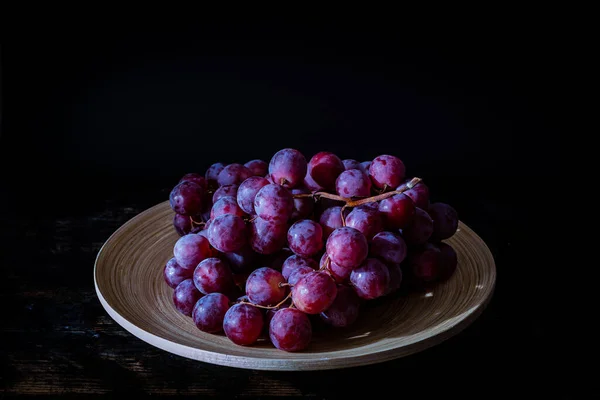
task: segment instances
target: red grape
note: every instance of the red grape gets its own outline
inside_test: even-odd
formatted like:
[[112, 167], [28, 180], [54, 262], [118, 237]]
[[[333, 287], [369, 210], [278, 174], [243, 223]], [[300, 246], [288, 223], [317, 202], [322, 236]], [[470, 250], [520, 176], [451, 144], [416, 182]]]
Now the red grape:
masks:
[[437, 202], [439, 203], [434, 203], [429, 206], [428, 212], [433, 221], [433, 233], [431, 237], [432, 240], [437, 241], [448, 239], [457, 232], [459, 219], [456, 210], [448, 204]]
[[292, 272], [299, 267], [304, 266], [308, 267], [314, 270], [319, 269], [316, 261], [312, 259], [303, 257], [296, 255], [292, 255], [285, 260], [282, 267], [282, 273], [283, 277], [287, 280]]
[[350, 280], [358, 296], [364, 299], [374, 299], [384, 295], [387, 291], [390, 280], [389, 270], [387, 266], [380, 261], [374, 258], [369, 258], [359, 267], [354, 269], [351, 274]]
[[369, 168], [369, 174], [374, 186], [379, 189], [383, 189], [384, 187], [391, 188], [396, 188], [405, 179], [405, 167], [402, 161], [397, 157], [389, 155], [382, 155], [375, 158], [372, 162]]
[[308, 164], [308, 173], [316, 183], [327, 190], [331, 190], [335, 189], [336, 178], [345, 170], [344, 165], [340, 159], [335, 154], [328, 152], [320, 152], [312, 157]]
[[362, 170], [362, 168], [361, 163], [356, 160], [352, 159], [344, 159], [346, 160], [342, 160], [345, 170], [357, 169]]
[[250, 271], [254, 265], [255, 266], [258, 261], [258, 254], [253, 251], [250, 245], [246, 245], [239, 250], [235, 252], [221, 253], [223, 258], [228, 261], [228, 263], [234, 273], [240, 273]]
[[265, 324], [268, 330], [271, 321], [273, 317], [279, 310], [290, 307], [291, 303], [291, 301], [289, 305], [287, 302], [280, 306], [276, 309], [268, 309], [265, 314]]
[[446, 243], [441, 242], [437, 244], [440, 251], [440, 262], [438, 278], [443, 281], [448, 279], [452, 276], [456, 269], [458, 261], [456, 252], [451, 246]]
[[250, 161], [243, 165], [246, 167], [251, 171], [252, 175], [261, 177], [265, 176], [268, 172], [268, 165], [265, 161], [257, 159]]
[[321, 215], [319, 221], [320, 224], [323, 229], [323, 236], [324, 240], [327, 240], [329, 236], [334, 230], [343, 226], [341, 214], [342, 207], [335, 206], [326, 209]]
[[437, 247], [427, 242], [426, 244], [411, 251], [408, 258], [408, 264], [411, 269], [413, 276], [418, 280], [424, 282], [430, 282], [436, 280], [439, 275], [441, 260], [441, 252]]
[[191, 232], [191, 231], [193, 227], [189, 216], [185, 216], [180, 214], [175, 213], [173, 220], [173, 224], [175, 229], [180, 236], [183, 236]]
[[359, 168], [365, 172], [369, 177], [370, 175], [370, 174], [369, 170], [372, 163], [371, 161], [365, 161], [360, 163], [361, 164], [361, 168]]
[[407, 247], [405, 242], [400, 236], [390, 232], [384, 231], [376, 235], [373, 239], [370, 250], [371, 255], [378, 258], [387, 263], [392, 263], [399, 264], [407, 257]]
[[210, 216], [212, 220], [221, 215], [229, 214], [238, 216], [243, 217], [246, 215], [243, 210], [239, 206], [237, 200], [231, 196], [226, 196], [221, 198], [213, 205]]
[[166, 264], [163, 273], [164, 278], [166, 282], [171, 288], [175, 288], [183, 281], [192, 277], [192, 271], [183, 268], [177, 264], [175, 258], [171, 258]]
[[[302, 198], [293, 198], [294, 206], [291, 218], [294, 221], [307, 218], [312, 214], [314, 207], [314, 201], [312, 197], [306, 197]], [[292, 196], [298, 194], [307, 194], [311, 192], [304, 187], [300, 187], [291, 190]]]
[[220, 293], [211, 293], [198, 300], [195, 305], [192, 312], [192, 317], [195, 324], [199, 329], [205, 332], [212, 333], [220, 332], [223, 328], [223, 323], [226, 312], [229, 310], [229, 299], [224, 295]]
[[401, 230], [403, 236], [408, 245], [415, 245], [424, 244], [431, 236], [433, 232], [433, 222], [429, 214], [417, 206], [415, 215], [411, 223], [406, 228]]
[[352, 288], [345, 286], [339, 286], [337, 290], [337, 294], [335, 299], [331, 306], [320, 314], [320, 318], [328, 324], [334, 327], [345, 327], [354, 323], [358, 317], [360, 305], [360, 299]]
[[213, 204], [223, 197], [229, 196], [236, 197], [237, 197], [237, 194], [239, 187], [238, 185], [226, 185], [218, 188], [214, 193], [212, 198]]
[[231, 271], [225, 262], [217, 258], [207, 258], [200, 263], [194, 271], [193, 280], [196, 287], [201, 293], [208, 294], [218, 292], [225, 293], [233, 287], [233, 279]]
[[219, 173], [222, 171], [225, 166], [223, 163], [215, 163], [210, 166], [207, 170], [205, 174], [205, 178], [210, 185], [214, 187], [215, 186], [217, 186], [218, 182], [217, 183]]
[[[427, 210], [429, 206], [429, 190], [427, 186], [423, 182], [419, 182], [414, 186], [410, 189], [405, 190], [403, 193], [412, 199], [416, 206], [422, 209]], [[410, 180], [407, 180], [395, 189], [399, 190], [405, 187]]]
[[239, 250], [247, 243], [246, 232], [246, 227], [243, 219], [239, 216], [228, 214], [224, 214], [212, 220], [208, 229], [208, 238], [211, 245], [219, 251], [224, 252], [234, 252]]
[[290, 192], [284, 187], [274, 184], [270, 184], [261, 188], [256, 194], [254, 202], [254, 208], [257, 215], [261, 218], [269, 222], [282, 223], [286, 223], [290, 218], [292, 214], [294, 206], [293, 198]]
[[195, 183], [200, 186], [204, 190], [206, 190], [207, 186], [207, 184], [206, 180], [202, 175], [195, 173], [187, 173], [189, 174], [185, 174], [180, 180], [179, 183], [186, 181], [192, 182]]
[[[329, 259], [328, 270], [330, 271], [331, 275], [337, 283], [345, 283], [349, 278], [352, 271], [352, 267], [342, 267]], [[324, 265], [325, 261], [326, 261], [327, 253], [324, 253], [320, 260], [320, 266]]]
[[270, 268], [264, 267], [256, 270], [251, 273], [246, 282], [246, 294], [248, 298], [252, 303], [264, 306], [272, 306], [283, 300], [286, 294], [286, 287], [279, 285], [286, 282], [283, 276], [280, 272]]
[[288, 230], [287, 239], [291, 250], [296, 254], [306, 257], [311, 257], [320, 251], [323, 247], [323, 234], [321, 226], [314, 221], [305, 219], [294, 223]]
[[368, 245], [365, 236], [359, 231], [353, 228], [347, 227], [342, 227], [335, 230], [328, 238], [326, 246], [326, 250], [332, 261], [342, 267], [357, 267], [365, 260], [368, 254]]
[[292, 300], [297, 309], [308, 314], [318, 314], [327, 309], [333, 302], [337, 292], [337, 288], [333, 278], [326, 273], [321, 271], [312, 271], [303, 276], [292, 288]]
[[204, 189], [200, 186], [192, 182], [184, 181], [175, 186], [170, 193], [169, 199], [171, 207], [176, 213], [189, 216], [190, 215], [197, 215], [201, 213], [203, 204], [204, 194]]
[[272, 254], [277, 252], [282, 249], [285, 244], [288, 225], [284, 223], [279, 223], [269, 222], [257, 216], [251, 223], [250, 228], [250, 236], [249, 240], [252, 248], [255, 252], [262, 254]]
[[232, 184], [239, 185], [245, 180], [253, 175], [251, 171], [246, 167], [238, 163], [234, 163], [226, 166], [219, 174], [217, 180], [219, 186], [232, 185]]
[[269, 184], [268, 180], [264, 178], [256, 176], [254, 176], [247, 179], [238, 187], [237, 192], [237, 202], [240, 208], [245, 212], [251, 215], [255, 214], [254, 206], [254, 202], [256, 195], [261, 188]]
[[187, 316], [191, 316], [194, 307], [196, 302], [204, 295], [198, 291], [193, 282], [192, 279], [187, 279], [178, 284], [173, 293], [173, 301], [175, 306], [178, 311]]
[[176, 243], [173, 250], [175, 259], [181, 267], [188, 270], [192, 270], [203, 260], [212, 256], [213, 251], [210, 247], [210, 243], [204, 236], [196, 234], [189, 234], [180, 238]]
[[269, 334], [271, 341], [276, 348], [286, 351], [291, 352], [304, 350], [308, 345], [312, 337], [312, 328], [309, 318], [303, 313], [295, 309], [287, 308], [280, 310], [273, 316], [269, 325]]
[[386, 227], [391, 230], [396, 229], [401, 229], [407, 227], [411, 222], [415, 214], [415, 204], [409, 197], [401, 193], [380, 201], [379, 206], [379, 210], [382, 215]]
[[235, 304], [226, 312], [223, 323], [223, 328], [226, 335], [233, 343], [240, 345], [250, 345], [256, 342], [260, 335], [263, 329], [264, 319], [262, 312], [257, 308], [251, 305], [245, 304]]
[[359, 230], [366, 237], [367, 241], [371, 241], [373, 237], [384, 229], [383, 219], [378, 209], [371, 206], [360, 206], [351, 211], [346, 218], [346, 226]]
[[274, 183], [289, 188], [293, 188], [298, 186], [302, 183], [307, 171], [307, 163], [305, 158], [298, 150], [286, 148], [277, 152], [270, 161], [269, 166], [269, 173]]
[[388, 264], [390, 279], [388, 287], [385, 294], [390, 294], [399, 289], [401, 285], [403, 277], [403, 273], [399, 264]]
[[315, 271], [314, 269], [308, 266], [299, 266], [299, 267], [292, 270], [288, 278], [288, 283], [291, 285], [296, 285], [297, 282], [307, 274]]
[[304, 184], [310, 191], [315, 192], [323, 191], [325, 189], [318, 184], [317, 184], [311, 176], [307, 173], [304, 179]]
[[336, 181], [336, 191], [340, 196], [348, 198], [355, 197], [369, 197], [371, 193], [371, 182], [368, 176], [358, 169], [351, 169], [343, 172], [339, 175]]

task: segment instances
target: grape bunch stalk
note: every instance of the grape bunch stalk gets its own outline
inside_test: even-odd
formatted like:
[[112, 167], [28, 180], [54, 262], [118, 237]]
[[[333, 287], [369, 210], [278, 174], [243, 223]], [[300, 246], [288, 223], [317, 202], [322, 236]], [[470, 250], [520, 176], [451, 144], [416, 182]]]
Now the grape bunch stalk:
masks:
[[277, 152], [270, 161], [252, 160], [243, 165], [215, 163], [204, 174], [190, 173], [184, 175], [170, 193], [169, 200], [174, 213], [173, 226], [180, 237], [174, 245], [173, 256], [165, 265], [163, 278], [173, 290], [173, 302], [178, 311], [192, 318], [198, 329], [208, 333], [223, 333], [236, 345], [249, 346], [266, 336], [277, 349], [290, 352], [306, 350], [311, 342], [314, 317], [336, 329], [342, 329], [356, 323], [364, 301], [401, 294], [401, 287], [425, 287], [450, 279], [457, 267], [457, 254], [445, 240], [456, 233], [459, 220], [455, 209], [444, 203], [430, 203], [429, 189], [420, 178], [407, 179], [404, 163], [393, 155], [381, 155], [370, 161], [342, 160], [331, 152], [320, 152], [307, 161], [304, 155], [295, 149], [286, 148]]

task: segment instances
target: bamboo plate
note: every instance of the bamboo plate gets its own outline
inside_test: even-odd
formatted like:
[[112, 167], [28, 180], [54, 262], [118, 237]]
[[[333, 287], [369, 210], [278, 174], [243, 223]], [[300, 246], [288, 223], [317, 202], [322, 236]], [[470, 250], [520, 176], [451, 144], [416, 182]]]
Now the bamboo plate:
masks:
[[109, 238], [100, 251], [95, 263], [94, 276], [96, 291], [101, 303], [112, 318], [132, 334], [156, 347], [181, 356], [210, 363], [241, 368], [268, 370], [318, 370], [342, 368], [378, 363], [422, 351], [458, 333], [472, 322], [482, 311], [490, 300], [494, 289], [496, 276], [494, 260], [486, 244], [469, 228], [461, 222], [457, 233], [447, 241], [458, 253], [458, 267], [456, 273], [447, 281], [428, 291], [371, 302], [353, 326], [345, 329], [315, 329], [309, 349], [296, 353], [287, 353], [276, 349], [265, 340], [252, 347], [236, 346], [223, 335], [207, 334], [197, 329], [191, 319], [177, 312], [172, 303], [172, 289], [163, 281], [162, 272], [165, 264], [172, 256], [172, 249], [178, 237], [172, 226], [172, 212], [167, 201], [163, 202], [141, 213], [123, 225]]

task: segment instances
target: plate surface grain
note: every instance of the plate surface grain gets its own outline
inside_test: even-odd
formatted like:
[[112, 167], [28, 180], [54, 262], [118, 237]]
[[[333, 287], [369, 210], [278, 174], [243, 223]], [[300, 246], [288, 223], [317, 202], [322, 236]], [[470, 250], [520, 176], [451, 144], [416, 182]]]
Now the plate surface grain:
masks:
[[316, 329], [309, 347], [305, 352], [287, 353], [276, 349], [265, 340], [251, 347], [236, 346], [223, 335], [207, 334], [197, 329], [191, 319], [177, 312], [172, 302], [172, 289], [164, 282], [162, 273], [165, 263], [173, 256], [172, 248], [179, 237], [172, 226], [173, 213], [166, 201], [141, 213], [123, 225], [108, 239], [97, 256], [94, 272], [96, 292], [102, 304], [110, 316], [132, 334], [154, 346], [181, 356], [210, 363], [241, 368], [269, 370], [316, 370], [342, 368], [371, 364], [404, 356], [426, 349], [454, 335], [467, 326], [483, 311], [493, 293], [496, 277], [494, 260], [487, 246], [473, 231], [461, 222], [457, 233], [446, 242], [453, 246], [458, 255], [458, 269], [449, 280], [427, 291], [366, 302], [355, 325], [345, 329]]

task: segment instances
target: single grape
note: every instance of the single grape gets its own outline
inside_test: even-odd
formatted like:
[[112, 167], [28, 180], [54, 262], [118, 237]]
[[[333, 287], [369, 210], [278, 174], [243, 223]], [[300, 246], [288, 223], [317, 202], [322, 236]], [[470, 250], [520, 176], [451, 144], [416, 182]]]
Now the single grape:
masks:
[[387, 266], [377, 259], [368, 257], [362, 265], [352, 271], [350, 278], [350, 280], [358, 296], [367, 300], [377, 298], [386, 294], [390, 280], [389, 270]]
[[[294, 203], [293, 211], [290, 219], [295, 221], [308, 218], [312, 214], [314, 207], [314, 201], [312, 197], [305, 197], [303, 198], [294, 198]], [[307, 194], [311, 192], [304, 187], [300, 187], [291, 190], [292, 196], [299, 194]]]
[[433, 233], [431, 237], [432, 240], [437, 241], [448, 239], [457, 232], [459, 219], [456, 210], [448, 204], [437, 202], [439, 203], [434, 203], [429, 206], [428, 212], [433, 221]]
[[286, 259], [294, 254], [290, 249], [284, 248], [276, 252], [262, 257], [262, 261], [264, 266], [280, 271], [282, 271], [283, 265]]
[[258, 263], [258, 254], [254, 252], [249, 244], [247, 244], [237, 251], [233, 252], [221, 253], [222, 258], [227, 261], [233, 273], [240, 273], [244, 272], [249, 271]]
[[344, 159], [346, 160], [342, 160], [345, 170], [357, 169], [362, 170], [362, 168], [361, 163], [356, 160], [352, 159]]
[[205, 174], [205, 178], [210, 185], [214, 187], [218, 185], [218, 181], [217, 183], [219, 173], [224, 169], [225, 165], [222, 163], [215, 163], [210, 166], [207, 170]]
[[173, 293], [173, 301], [175, 306], [178, 311], [187, 316], [191, 316], [194, 307], [197, 301], [204, 295], [198, 291], [193, 282], [192, 279], [186, 279], [177, 285]]
[[241, 184], [237, 190], [237, 202], [240, 208], [245, 212], [251, 215], [255, 214], [254, 206], [254, 202], [256, 195], [261, 188], [269, 184], [268, 180], [264, 178], [256, 176], [254, 176], [247, 179], [243, 182]]
[[390, 278], [387, 290], [386, 289], [385, 295], [390, 294], [394, 292], [400, 288], [403, 278], [403, 274], [401, 268], [399, 264], [388, 264]]
[[163, 274], [165, 281], [171, 288], [175, 288], [183, 281], [192, 277], [192, 271], [183, 268], [177, 264], [175, 258], [171, 258], [166, 264], [164, 269]]
[[340, 196], [348, 198], [355, 197], [369, 197], [371, 193], [371, 182], [368, 176], [358, 169], [351, 169], [343, 172], [339, 175], [336, 181], [336, 191]]
[[[410, 189], [405, 190], [403, 193], [412, 199], [416, 206], [422, 209], [427, 210], [429, 206], [429, 190], [427, 186], [423, 182], [419, 182], [414, 186]], [[406, 187], [410, 180], [407, 180], [395, 189], [399, 190]]]
[[240, 345], [250, 345], [256, 342], [260, 335], [263, 329], [264, 319], [262, 312], [257, 308], [251, 305], [245, 304], [235, 304], [226, 312], [223, 323], [223, 328], [226, 335], [233, 343]]
[[341, 214], [342, 207], [337, 206], [326, 209], [319, 218], [319, 222], [323, 230], [323, 237], [326, 241], [330, 235], [334, 230], [342, 227], [343, 225]]
[[335, 230], [329, 237], [326, 244], [326, 251], [332, 261], [342, 267], [356, 267], [362, 264], [368, 254], [368, 244], [364, 235], [359, 231], [353, 228], [347, 227], [342, 227]]
[[314, 269], [308, 266], [299, 266], [299, 267], [293, 270], [290, 274], [288, 278], [288, 282], [290, 285], [294, 285], [302, 278], [309, 273], [316, 271]]
[[360, 169], [364, 172], [369, 176], [370, 176], [370, 174], [369, 170], [372, 163], [371, 161], [365, 161], [360, 163], [361, 167]]
[[286, 287], [280, 285], [286, 282], [283, 276], [280, 272], [270, 268], [262, 267], [252, 272], [246, 282], [246, 294], [252, 303], [264, 306], [272, 306], [282, 301], [286, 294]]
[[327, 309], [334, 302], [337, 292], [337, 288], [333, 278], [326, 273], [321, 271], [312, 271], [303, 276], [292, 288], [292, 300], [297, 309], [308, 314], [318, 314]]
[[[352, 267], [342, 267], [330, 260], [328, 262], [328, 269], [331, 275], [336, 282], [341, 284], [347, 282], [349, 278], [352, 271]], [[320, 266], [323, 266], [326, 261], [327, 253], [324, 253], [320, 261]]]
[[370, 255], [378, 258], [386, 263], [392, 263], [399, 264], [407, 257], [407, 246], [402, 237], [391, 232], [384, 231], [377, 234], [373, 239], [370, 250]]
[[382, 217], [378, 209], [371, 206], [359, 206], [349, 213], [346, 218], [346, 226], [359, 230], [366, 237], [367, 241], [371, 241], [376, 234], [383, 231], [384, 226]]
[[317, 184], [311, 176], [307, 173], [304, 179], [304, 186], [305, 186], [312, 192], [317, 192], [322, 191], [325, 189], [318, 184]]
[[213, 204], [215, 203], [222, 198], [228, 196], [237, 197], [237, 194], [239, 187], [238, 185], [226, 185], [218, 188], [214, 193], [212, 198]]
[[403, 163], [399, 158], [389, 155], [382, 155], [375, 158], [369, 167], [369, 174], [374, 186], [379, 189], [383, 189], [384, 187], [392, 189], [400, 185], [400, 183], [405, 179], [405, 167]]
[[294, 206], [293, 198], [289, 190], [281, 186], [273, 184], [269, 184], [261, 188], [256, 194], [254, 202], [254, 208], [257, 215], [261, 218], [269, 222], [280, 223], [286, 223], [290, 218], [292, 214]]
[[436, 280], [439, 275], [441, 260], [441, 253], [439, 248], [430, 243], [426, 243], [418, 248], [413, 249], [409, 255], [408, 260], [408, 264], [413, 276], [418, 280], [424, 282], [430, 282]]
[[226, 167], [219, 173], [217, 180], [219, 186], [232, 185], [232, 184], [239, 185], [245, 180], [253, 175], [251, 171], [246, 167], [237, 163], [226, 165]]
[[314, 270], [319, 269], [316, 261], [312, 259], [299, 256], [294, 254], [286, 259], [283, 264], [282, 269], [282, 273], [283, 277], [287, 280], [292, 272], [296, 269], [302, 266], [308, 267]]
[[251, 223], [250, 228], [250, 236], [249, 241], [252, 248], [255, 252], [262, 254], [272, 254], [277, 252], [284, 247], [287, 237], [288, 224], [269, 222], [257, 216]]
[[406, 228], [401, 230], [403, 236], [407, 244], [412, 245], [417, 245], [426, 243], [432, 235], [434, 230], [433, 221], [427, 212], [417, 207], [415, 215], [411, 223]]
[[391, 230], [402, 229], [408, 226], [411, 222], [416, 212], [414, 202], [407, 196], [401, 193], [380, 201], [379, 206], [379, 210], [383, 218], [385, 227]]
[[204, 236], [195, 234], [188, 234], [178, 239], [173, 250], [175, 259], [181, 267], [188, 270], [192, 270], [203, 260], [212, 256], [213, 251], [210, 247], [210, 243]]
[[239, 216], [228, 214], [227, 214], [216, 217], [213, 221], [212, 218], [208, 231], [208, 238], [211, 245], [219, 251], [224, 252], [234, 252], [239, 250], [247, 243], [246, 232], [246, 227], [243, 219]]
[[190, 173], [186, 174], [180, 179], [179, 183], [186, 181], [192, 182], [200, 186], [204, 190], [208, 189], [207, 188], [207, 183], [206, 179], [202, 175], [195, 173]]
[[225, 262], [217, 258], [207, 258], [200, 263], [194, 271], [193, 280], [196, 287], [201, 293], [206, 294], [214, 293], [218, 292], [223, 293], [229, 291], [233, 285], [233, 279], [231, 270]]
[[261, 177], [265, 176], [268, 172], [268, 165], [265, 161], [257, 159], [250, 161], [243, 165], [246, 167], [250, 170], [253, 176], [257, 176]]
[[190, 220], [190, 217], [175, 213], [173, 220], [173, 225], [177, 233], [181, 236], [183, 236], [191, 232], [193, 226]]
[[268, 309], [265, 314], [265, 325], [268, 330], [271, 321], [274, 315], [280, 310], [285, 308], [289, 308], [291, 304], [291, 301], [290, 304], [286, 303], [283, 304], [276, 309]]
[[214, 205], [211, 211], [210, 219], [212, 220], [219, 216], [227, 214], [235, 215], [241, 217], [247, 216], [244, 212], [239, 206], [236, 199], [231, 196], [226, 196], [219, 199]]
[[440, 251], [440, 261], [438, 278], [443, 281], [448, 279], [452, 276], [456, 269], [458, 261], [456, 252], [452, 247], [446, 243], [441, 242], [437, 244]]
[[360, 305], [360, 299], [352, 288], [345, 286], [339, 286], [337, 290], [337, 294], [335, 299], [331, 306], [320, 314], [321, 319], [333, 327], [346, 327], [354, 323], [358, 317]]
[[192, 313], [192, 317], [195, 324], [199, 329], [205, 332], [212, 333], [220, 332], [223, 328], [223, 323], [226, 312], [229, 310], [229, 298], [220, 293], [211, 293], [199, 299], [194, 306]]
[[277, 152], [270, 161], [268, 171], [274, 183], [289, 188], [294, 188], [301, 184], [307, 172], [307, 163], [305, 158], [298, 150], [287, 148]]
[[312, 327], [309, 319], [307, 315], [296, 309], [286, 308], [278, 311], [272, 318], [269, 325], [269, 336], [274, 346], [278, 349], [289, 352], [301, 351], [307, 348], [312, 336]]
[[323, 234], [321, 226], [314, 221], [305, 219], [295, 222], [289, 229], [287, 235], [288, 244], [290, 248], [295, 254], [306, 257], [310, 257], [318, 253], [323, 247]]
[[202, 212], [204, 193], [204, 189], [200, 186], [192, 182], [185, 181], [180, 183], [179, 183], [174, 187], [170, 193], [169, 199], [171, 208], [177, 213], [188, 216], [193, 215], [197, 215]]
[[335, 154], [328, 152], [320, 152], [312, 157], [308, 164], [308, 173], [317, 184], [328, 190], [334, 190], [337, 178], [345, 169], [344, 165], [340, 159]]

